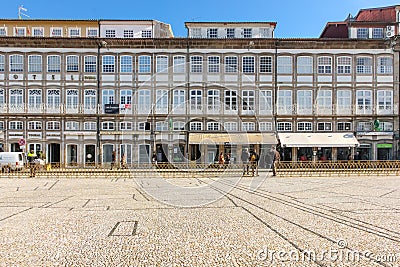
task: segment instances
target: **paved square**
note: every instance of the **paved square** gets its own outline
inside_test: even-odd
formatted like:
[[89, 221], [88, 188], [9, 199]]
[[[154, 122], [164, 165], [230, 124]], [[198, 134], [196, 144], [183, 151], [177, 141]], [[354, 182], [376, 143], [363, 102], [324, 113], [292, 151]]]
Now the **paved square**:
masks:
[[94, 179], [65, 179], [61, 178], [43, 179], [0, 179], [0, 266], [238, 266], [400, 266], [400, 177], [370, 177], [266, 178], [255, 191], [255, 181], [248, 177], [199, 178], [187, 179], [163, 179], [152, 177], [137, 179], [102, 178]]

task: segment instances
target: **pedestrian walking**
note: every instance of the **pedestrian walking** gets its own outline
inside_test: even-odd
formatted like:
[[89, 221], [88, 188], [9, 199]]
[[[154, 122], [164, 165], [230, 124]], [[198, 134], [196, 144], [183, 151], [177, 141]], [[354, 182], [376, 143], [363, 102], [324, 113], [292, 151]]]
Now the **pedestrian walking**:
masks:
[[280, 153], [277, 151], [275, 147], [272, 148], [273, 152], [273, 159], [272, 166], [273, 176], [276, 176], [276, 167], [277, 163], [281, 160]]
[[248, 162], [249, 162], [250, 154], [248, 150], [248, 148], [244, 148], [246, 149], [243, 149], [241, 156], [241, 160], [243, 165], [243, 175], [247, 173], [248, 175], [249, 171], [249, 167]]
[[111, 169], [112, 170], [115, 165], [116, 161], [116, 151], [113, 151], [112, 154]]
[[30, 171], [30, 177], [35, 177], [36, 173], [36, 161], [37, 156], [33, 150], [31, 150], [27, 155], [27, 160], [29, 165]]
[[252, 172], [252, 176], [256, 175], [257, 177], [258, 175], [258, 167], [259, 155], [258, 155], [256, 150], [254, 149], [250, 156], [250, 164]]

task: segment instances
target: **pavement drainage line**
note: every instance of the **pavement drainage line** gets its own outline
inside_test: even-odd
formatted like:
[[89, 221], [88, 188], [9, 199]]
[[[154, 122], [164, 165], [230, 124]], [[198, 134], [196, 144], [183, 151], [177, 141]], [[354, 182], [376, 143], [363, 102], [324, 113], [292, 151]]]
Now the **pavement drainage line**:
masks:
[[58, 180], [54, 182], [48, 189], [49, 190], [50, 190], [60, 181]]
[[[228, 194], [235, 198], [244, 202], [269, 214], [277, 217], [291, 224], [320, 237], [324, 239], [333, 243], [337, 244], [337, 241], [330, 238], [314, 231], [298, 224], [280, 216], [264, 209], [256, 204], [253, 203], [240, 197], [236, 196], [231, 193], [223, 191], [217, 188], [216, 188], [220, 193], [224, 194]], [[267, 223], [244, 206], [239, 205], [241, 208], [258, 220], [266, 226], [272, 231], [279, 235], [282, 238], [294, 247], [301, 252], [305, 252], [303, 250], [291, 241], [285, 236]], [[366, 258], [382, 266], [391, 267], [391, 266], [384, 263], [376, 259], [372, 256], [363, 256]], [[328, 266], [323, 264], [318, 261], [314, 261], [317, 265], [322, 266]], [[354, 252], [358, 250], [352, 249], [346, 245], [346, 248]], [[214, 187], [211, 184], [210, 187]]]
[[48, 208], [52, 206], [60, 203], [64, 201], [73, 197], [74, 196], [70, 196], [68, 197], [67, 197], [63, 199], [53, 203], [48, 204], [50, 205], [44, 206], [41, 208]]
[[6, 217], [0, 219], [0, 221], [3, 221], [12, 217], [18, 215], [22, 213], [30, 210], [34, 208], [32, 207], [30, 207], [26, 209], [16, 213], [10, 215]]
[[[268, 196], [265, 192], [264, 195], [260, 192], [250, 192], [244, 187], [239, 185], [235, 188], [243, 191], [247, 193], [254, 194], [259, 196], [294, 208], [302, 211], [307, 212], [326, 219], [351, 227], [376, 235], [380, 237], [388, 239], [396, 242], [400, 242], [400, 238], [397, 236], [393, 237], [390, 233], [397, 235], [399, 235], [399, 233], [391, 230], [374, 225], [370, 223], [348, 217], [343, 215], [335, 216], [321, 212], [313, 209], [322, 209], [317, 207], [311, 206], [312, 208], [307, 207], [304, 203], [300, 203], [303, 205], [292, 203], [286, 200], [283, 200], [273, 196]], [[223, 184], [220, 180], [218, 182]], [[346, 218], [345, 222], [342, 221]], [[372, 229], [376, 227], [378, 229]], [[321, 210], [326, 210], [325, 208]], [[299, 203], [298, 201], [295, 202]], [[373, 228], [369, 227], [372, 226]]]

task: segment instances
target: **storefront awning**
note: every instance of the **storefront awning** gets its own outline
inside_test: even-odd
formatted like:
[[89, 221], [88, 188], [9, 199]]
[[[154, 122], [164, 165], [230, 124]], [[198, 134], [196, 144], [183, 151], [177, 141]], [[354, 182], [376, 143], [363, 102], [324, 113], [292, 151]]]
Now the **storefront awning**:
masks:
[[360, 145], [353, 133], [278, 133], [279, 138], [282, 146], [291, 147], [354, 147]]
[[189, 144], [231, 144], [235, 145], [240, 144], [277, 144], [277, 140], [274, 133], [189, 133]]

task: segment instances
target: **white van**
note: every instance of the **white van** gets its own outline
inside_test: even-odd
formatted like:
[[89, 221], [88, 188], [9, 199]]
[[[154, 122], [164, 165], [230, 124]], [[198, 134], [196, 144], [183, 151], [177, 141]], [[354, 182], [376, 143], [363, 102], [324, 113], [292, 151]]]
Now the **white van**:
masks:
[[24, 159], [24, 153], [20, 152], [0, 152], [0, 169], [3, 171], [7, 169], [14, 170], [22, 170], [24, 167], [25, 160]]

